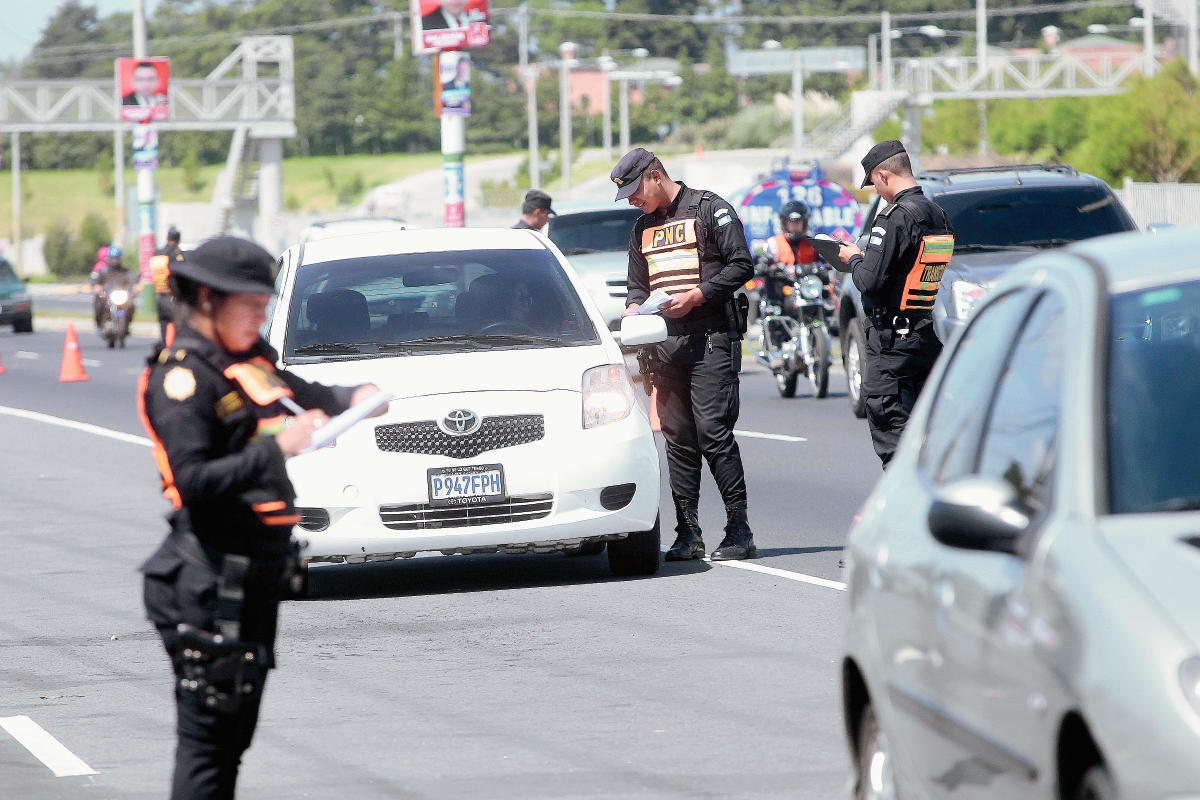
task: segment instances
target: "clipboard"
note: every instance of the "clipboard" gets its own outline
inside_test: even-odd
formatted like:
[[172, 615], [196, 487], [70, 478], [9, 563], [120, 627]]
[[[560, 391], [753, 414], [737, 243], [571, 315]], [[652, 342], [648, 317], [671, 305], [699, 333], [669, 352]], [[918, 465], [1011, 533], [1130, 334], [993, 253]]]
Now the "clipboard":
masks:
[[806, 236], [805, 241], [815, 250], [818, 255], [830, 265], [836, 268], [844, 266], [839, 254], [843, 242], [831, 238], [817, 237], [810, 237]]

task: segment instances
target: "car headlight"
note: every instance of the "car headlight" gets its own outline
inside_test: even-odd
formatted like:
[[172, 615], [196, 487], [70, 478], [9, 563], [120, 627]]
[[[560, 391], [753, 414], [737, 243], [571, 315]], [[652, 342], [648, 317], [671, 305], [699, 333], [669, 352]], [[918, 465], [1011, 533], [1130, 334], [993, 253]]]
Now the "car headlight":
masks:
[[819, 278], [813, 275], [804, 275], [800, 281], [800, 291], [802, 296], [808, 300], [815, 300], [821, 297], [822, 289], [822, 284]]
[[1179, 670], [1180, 683], [1184, 694], [1195, 710], [1200, 714], [1200, 657], [1191, 657], [1182, 663]]
[[127, 291], [118, 289], [111, 292], [109, 296], [112, 303], [119, 306], [125, 304], [128, 299], [129, 295]]
[[634, 407], [635, 400], [632, 381], [625, 365], [603, 365], [588, 370], [583, 374], [582, 387], [583, 428], [588, 429], [618, 421], [628, 416]]
[[986, 291], [985, 287], [971, 282], [961, 280], [953, 282], [952, 287], [956, 317], [960, 319], [966, 319]]

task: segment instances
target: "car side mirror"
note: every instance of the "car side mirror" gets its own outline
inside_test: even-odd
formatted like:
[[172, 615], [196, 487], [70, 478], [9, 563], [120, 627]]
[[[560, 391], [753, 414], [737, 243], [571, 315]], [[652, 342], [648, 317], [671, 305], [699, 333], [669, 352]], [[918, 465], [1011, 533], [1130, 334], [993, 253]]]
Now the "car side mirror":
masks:
[[661, 343], [667, 338], [667, 329], [665, 319], [655, 314], [648, 315], [635, 315], [622, 318], [617, 338], [621, 346], [630, 347]]
[[1031, 518], [1019, 508], [1016, 492], [1010, 484], [1003, 481], [973, 476], [956, 480], [940, 488], [935, 494], [927, 519], [930, 532], [936, 540], [951, 547], [1017, 554], [1017, 540], [1029, 526]]

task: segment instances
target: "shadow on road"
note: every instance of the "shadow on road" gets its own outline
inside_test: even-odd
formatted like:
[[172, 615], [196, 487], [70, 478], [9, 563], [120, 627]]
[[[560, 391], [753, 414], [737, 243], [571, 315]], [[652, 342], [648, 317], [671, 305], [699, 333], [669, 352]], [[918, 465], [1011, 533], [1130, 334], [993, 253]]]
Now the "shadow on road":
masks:
[[335, 600], [398, 597], [605, 583], [652, 578], [674, 577], [708, 571], [711, 565], [698, 561], [664, 564], [656, 575], [643, 578], [623, 578], [612, 575], [605, 555], [586, 557], [567, 557], [560, 554], [497, 555], [485, 555], [429, 557], [378, 563], [324, 565], [311, 568], [308, 600]]
[[821, 546], [817, 547], [787, 548], [757, 548], [758, 558], [802, 554], [809, 554], [827, 552], [839, 552], [844, 550], [844, 546]]

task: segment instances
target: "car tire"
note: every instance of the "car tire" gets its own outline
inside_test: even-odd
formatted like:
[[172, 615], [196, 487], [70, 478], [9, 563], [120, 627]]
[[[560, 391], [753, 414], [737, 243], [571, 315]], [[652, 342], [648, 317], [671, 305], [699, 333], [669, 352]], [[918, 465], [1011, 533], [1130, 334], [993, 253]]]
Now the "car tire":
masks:
[[777, 387], [781, 397], [790, 399], [795, 397], [799, 376], [797, 372], [788, 370], [788, 371], [781, 370], [774, 374], [777, 383]]
[[829, 367], [830, 363], [829, 340], [824, 329], [820, 327], [814, 327], [811, 332], [815, 358], [814, 368], [815, 375], [810, 375], [810, 382], [814, 399], [822, 399], [827, 397], [829, 385]]
[[33, 333], [34, 331], [32, 314], [28, 316], [16, 319], [13, 323], [13, 330], [14, 334], [20, 334]]
[[872, 705], [868, 703], [861, 714], [858, 735], [855, 796], [856, 800], [895, 800], [897, 793], [895, 780], [893, 755], [888, 738], [882, 730]]
[[297, 600], [306, 598], [309, 593], [310, 583], [309, 564], [303, 563], [297, 567], [296, 573], [292, 576], [284, 590], [284, 599]]
[[624, 577], [632, 576], [653, 575], [658, 571], [661, 561], [661, 544], [660, 521], [657, 517], [653, 528], [647, 531], [630, 533], [626, 538], [608, 542], [607, 547], [610, 570], [616, 575]]
[[866, 418], [866, 397], [862, 390], [862, 377], [865, 364], [865, 337], [860, 320], [856, 317], [851, 318], [847, 326], [847, 346], [843, 358], [848, 386], [847, 394], [851, 404], [854, 415], [858, 418]]
[[1077, 800], [1116, 800], [1117, 796], [1116, 788], [1106, 767], [1101, 764], [1095, 764], [1084, 773], [1075, 796]]
[[597, 556], [604, 552], [606, 544], [604, 541], [583, 542], [578, 548], [569, 548], [564, 551], [568, 556], [577, 557], [586, 557]]

